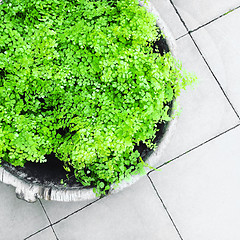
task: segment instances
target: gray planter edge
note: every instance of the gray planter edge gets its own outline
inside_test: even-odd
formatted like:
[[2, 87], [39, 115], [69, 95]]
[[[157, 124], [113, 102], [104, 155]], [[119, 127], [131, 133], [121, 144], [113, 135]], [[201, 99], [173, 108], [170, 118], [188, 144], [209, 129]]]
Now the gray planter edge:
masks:
[[[2, 167], [0, 167], [0, 181], [6, 184], [11, 185], [16, 188], [16, 196], [20, 199], [22, 199], [28, 202], [34, 202], [38, 199], [57, 201], [69, 202], [89, 200], [93, 200], [98, 198], [92, 190], [92, 188], [82, 188], [70, 187], [48, 186], [36, 184], [30, 182], [26, 180], [21, 176], [16, 176], [8, 171]], [[169, 122], [165, 131], [164, 135], [160, 141], [156, 150], [147, 158], [146, 163], [152, 166], [157, 166], [166, 147], [169, 142], [172, 135], [176, 127], [177, 119], [176, 117]], [[144, 1], [139, 1], [140, 5], [146, 7], [147, 10], [152, 13], [157, 17], [157, 24], [161, 30], [164, 34], [169, 48], [173, 56], [176, 57], [176, 43], [174, 38], [172, 34], [165, 23], [161, 18], [159, 14], [155, 8], [149, 2], [147, 5], [142, 2]], [[138, 181], [142, 176], [138, 175], [132, 175], [128, 181], [124, 180], [119, 183], [117, 187], [113, 184], [110, 189], [109, 194], [114, 194], [121, 191], [126, 188]], [[174, 110], [172, 114], [174, 116]], [[148, 170], [146, 167], [146, 173]]]

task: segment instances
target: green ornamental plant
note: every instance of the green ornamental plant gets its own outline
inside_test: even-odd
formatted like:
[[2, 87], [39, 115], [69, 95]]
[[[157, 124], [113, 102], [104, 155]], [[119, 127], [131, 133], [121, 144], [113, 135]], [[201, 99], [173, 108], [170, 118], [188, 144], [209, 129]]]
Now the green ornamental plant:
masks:
[[95, 186], [96, 193], [106, 193], [112, 183], [118, 183], [131, 174], [136, 174], [143, 171], [144, 164], [141, 160], [139, 152], [133, 148], [141, 141], [146, 143], [148, 147], [153, 147], [152, 140], [157, 132], [156, 123], [172, 120], [169, 114], [169, 105], [179, 94], [181, 90], [194, 81], [194, 77], [183, 70], [180, 63], [172, 57], [170, 53], [166, 53], [162, 56], [157, 51], [153, 51], [153, 44], [161, 37], [154, 16], [141, 7], [137, 0], [5, 0], [0, 6], [0, 159], [10, 163], [15, 166], [23, 166], [28, 161], [46, 163], [46, 155], [53, 153], [63, 162], [67, 171], [73, 168], [76, 179], [85, 186]]

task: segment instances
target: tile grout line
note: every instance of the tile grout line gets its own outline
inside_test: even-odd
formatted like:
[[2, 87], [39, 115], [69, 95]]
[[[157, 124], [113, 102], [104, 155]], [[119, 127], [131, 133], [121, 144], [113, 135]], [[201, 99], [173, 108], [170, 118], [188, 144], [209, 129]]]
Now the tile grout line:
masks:
[[39, 202], [48, 220], [50, 224], [50, 226], [57, 240], [59, 240], [59, 238], [58, 238], [56, 233], [52, 225], [52, 223], [46, 211], [46, 210], [43, 205], [40, 199], [38, 199]]
[[[170, 163], [187, 154], [191, 152], [196, 149], [197, 149], [211, 141], [218, 138], [219, 137], [231, 131], [240, 126], [240, 123], [238, 123], [238, 124], [223, 132], [213, 137], [198, 145], [183, 153], [164, 163], [157, 167], [155, 168], [158, 169], [159, 169], [164, 166]], [[152, 170], [150, 170], [147, 174], [148, 178], [150, 174], [155, 171], [154, 169]]]
[[192, 33], [210, 24], [223, 17], [228, 15], [228, 14], [233, 12], [239, 8], [240, 8], [240, 6], [238, 6], [234, 8], [229, 10], [229, 11], [226, 12], [213, 19], [206, 23], [192, 30], [190, 30], [186, 33], [176, 39], [177, 40], [181, 39], [182, 38], [190, 33]]
[[75, 211], [70, 214], [69, 214], [64, 217], [53, 223], [52, 222], [52, 226], [57, 224], [66, 219], [79, 212], [82, 210], [83, 210], [88, 207], [100, 200], [106, 196], [104, 196], [100, 198], [95, 200], [94, 201], [89, 203], [83, 207]]
[[230, 105], [232, 109], [235, 113], [239, 120], [240, 120], [240, 117], [230, 100], [225, 91], [220, 83], [217, 78], [207, 61], [197, 44], [194, 39], [192, 35], [191, 34], [190, 32], [189, 35], [191, 38], [193, 42], [200, 54], [207, 66], [212, 75], [216, 81], [222, 92]]
[[180, 20], [183, 24], [187, 31], [188, 33], [189, 31], [189, 30], [186, 24], [178, 11], [176, 7], [172, 1], [173, 0], [169, 0], [174, 9], [176, 13], [180, 19]]
[[188, 32], [189, 35], [198, 51], [203, 59], [212, 75], [220, 88], [228, 102], [237, 116], [240, 121], [240, 117], [237, 112], [227, 95], [217, 78], [211, 68], [203, 54], [195, 41], [193, 37], [189, 31], [189, 30], [186, 24], [182, 18], [180, 14], [175, 6], [172, 1], [173, 0], [169, 0], [175, 10], [175, 11], [179, 17], [184, 26]]
[[51, 227], [54, 233], [56, 238], [58, 239], [56, 240], [59, 240], [57, 236], [56, 235], [55, 231], [53, 227], [53, 225], [55, 225], [71, 216], [78, 212], [79, 212], [84, 209], [98, 201], [103, 198], [104, 198], [104, 196], [101, 198], [97, 199], [94, 201], [75, 211], [68, 215], [53, 223], [52, 224], [47, 214], [45, 209], [42, 204], [40, 200], [39, 201], [43, 209], [43, 210], [47, 217], [49, 222], [50, 222], [50, 225], [47, 226], [41, 229], [25, 238], [23, 239], [25, 240], [29, 239], [33, 236], [45, 230], [50, 227]]
[[51, 226], [49, 225], [41, 229], [34, 233], [33, 233], [27, 237], [23, 239], [26, 240], [39, 233], [45, 230]]
[[173, 220], [173, 219], [170, 214], [167, 208], [159, 194], [151, 178], [149, 178], [151, 177], [147, 175], [148, 178], [152, 186], [161, 202], [165, 210], [173, 225], [179, 236], [181, 240], [183, 240], [183, 239], [174, 221]]
[[174, 40], [177, 41], [181, 39], [189, 34], [189, 30], [188, 32], [184, 34], [179, 37], [178, 37]]

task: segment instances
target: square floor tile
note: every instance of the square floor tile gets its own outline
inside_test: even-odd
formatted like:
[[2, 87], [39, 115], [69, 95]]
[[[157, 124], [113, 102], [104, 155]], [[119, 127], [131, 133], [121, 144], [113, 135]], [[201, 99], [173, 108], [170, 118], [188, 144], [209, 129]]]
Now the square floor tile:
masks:
[[49, 225], [47, 218], [39, 202], [32, 203], [28, 203], [22, 200], [17, 199], [13, 187], [0, 183], [0, 238], [6, 240], [21, 240], [35, 232]]
[[181, 36], [188, 32], [187, 31], [176, 12], [174, 8], [171, 4], [169, 0], [150, 0], [151, 3], [155, 8], [156, 9], [160, 16], [166, 24], [171, 32], [172, 32], [174, 38], [176, 39]]
[[172, 0], [172, 1], [176, 7], [187, 26], [189, 30], [192, 30], [212, 20], [213, 19], [218, 17], [223, 14], [228, 12], [228, 11], [237, 7], [240, 6], [240, 4], [239, 0], [227, 0], [229, 1], [223, 0], [190, 0]]
[[240, 116], [240, 78], [239, 80], [240, 72], [240, 46], [239, 42], [240, 36], [240, 9], [238, 9], [210, 24], [205, 27], [200, 29], [192, 34], [194, 39], [199, 47], [203, 55], [206, 59], [212, 70], [238, 113]]
[[132, 240], [144, 240], [148, 239], [155, 240], [180, 240], [179, 236], [154, 190], [148, 178], [145, 176], [135, 184], [119, 193], [108, 196], [96, 202], [90, 206], [53, 226], [59, 239], [70, 240], [86, 239], [91, 240], [99, 239], [110, 240], [121, 240], [125, 239]]
[[240, 239], [240, 206], [239, 202], [240, 196], [240, 152], [239, 148], [240, 136], [240, 127], [236, 128], [192, 151], [163, 167], [161, 172], [152, 172], [150, 176], [160, 195], [175, 223], [181, 235], [184, 240], [215, 240]]

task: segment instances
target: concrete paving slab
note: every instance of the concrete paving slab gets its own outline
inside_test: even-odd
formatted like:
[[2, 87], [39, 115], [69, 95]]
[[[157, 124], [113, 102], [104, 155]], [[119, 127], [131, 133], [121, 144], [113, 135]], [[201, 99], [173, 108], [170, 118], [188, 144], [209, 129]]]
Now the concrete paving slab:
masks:
[[93, 202], [93, 200], [89, 201], [75, 202], [65, 202], [51, 201], [41, 200], [42, 203], [46, 211], [51, 222], [53, 223], [66, 216], [84, 207], [92, 202]]
[[240, 36], [240, 9], [236, 10], [206, 26], [193, 33], [192, 35], [215, 75], [240, 116], [240, 82], [239, 78], [240, 74], [240, 46], [239, 42]]
[[14, 188], [10, 186], [0, 183], [0, 238], [6, 240], [20, 240], [25, 238], [37, 231], [49, 225], [47, 218], [39, 202], [33, 203], [28, 203], [21, 200], [17, 199], [15, 195]]
[[28, 240], [57, 240], [57, 239], [54, 234], [52, 229], [51, 228], [50, 226], [48, 229], [47, 227], [47, 229], [40, 232], [27, 239]]
[[169, 0], [150, 0], [151, 3], [155, 8], [158, 12], [161, 17], [167, 25], [170, 30], [175, 38], [176, 39], [181, 36], [188, 32], [187, 31], [176, 12], [174, 8], [171, 4]]
[[136, 239], [141, 240], [151, 239], [152, 240], [180, 240], [179, 236], [154, 190], [148, 178], [145, 176], [138, 182], [127, 189], [117, 194], [106, 197], [96, 202], [90, 206], [53, 226], [59, 239], [70, 240], [84, 239], [93, 240], [97, 239], [112, 240], [121, 240], [125, 239], [132, 240]]
[[193, 90], [191, 86], [187, 91], [183, 91], [179, 103], [180, 101], [181, 112], [178, 120], [176, 129], [169, 143], [164, 151], [160, 164], [170, 160], [176, 157], [194, 147], [221, 133], [238, 124], [239, 120], [211, 73], [207, 67], [189, 35], [182, 38], [177, 41], [178, 47], [179, 58], [182, 62], [184, 67], [189, 71], [195, 72], [198, 78], [198, 83]]
[[218, 17], [223, 14], [228, 12], [228, 11], [237, 7], [240, 6], [240, 4], [239, 0], [217, 0], [219, 1], [213, 0], [203, 0], [199, 1], [185, 0], [184, 1], [180, 0], [172, 0], [173, 3], [177, 9], [183, 19], [189, 30], [192, 30], [212, 20], [213, 19]]
[[150, 176], [169, 212], [178, 228], [181, 235], [184, 240], [213, 240], [240, 239], [240, 233], [239, 229], [240, 223], [240, 206], [239, 202], [240, 194], [240, 153], [239, 149], [240, 135], [240, 126], [234, 129], [194, 150], [171, 163], [164, 166], [161, 173], [157, 172], [150, 173]]

